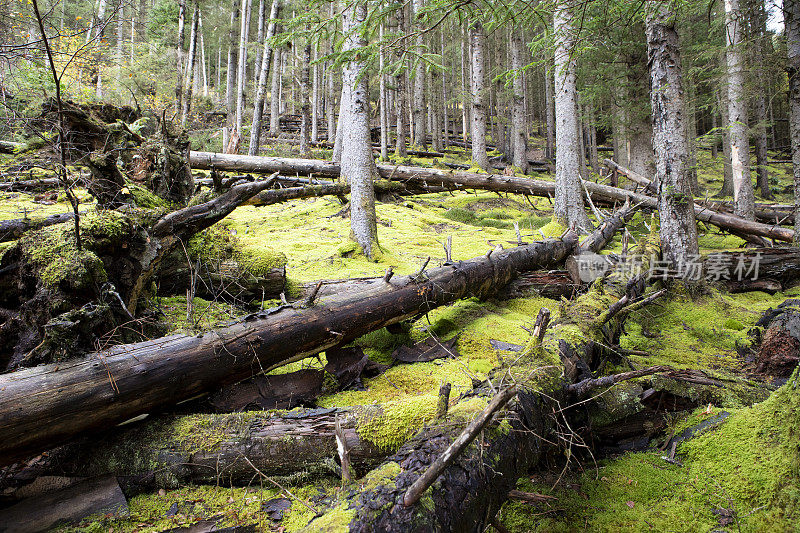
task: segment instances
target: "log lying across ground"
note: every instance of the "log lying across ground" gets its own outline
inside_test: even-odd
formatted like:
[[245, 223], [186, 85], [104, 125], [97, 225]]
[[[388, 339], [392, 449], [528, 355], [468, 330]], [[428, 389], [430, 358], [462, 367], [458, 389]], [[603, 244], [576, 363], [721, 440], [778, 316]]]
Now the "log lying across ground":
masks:
[[[546, 181], [510, 176], [463, 172], [454, 172], [431, 168], [378, 164], [378, 172], [382, 178], [420, 185], [424, 184], [452, 189], [477, 189], [537, 196], [552, 197], [555, 193], [555, 183]], [[191, 151], [190, 163], [193, 168], [234, 172], [239, 171], [262, 173], [278, 172], [285, 175], [291, 174], [336, 177], [340, 176], [340, 167], [337, 163], [317, 160], [233, 155]], [[790, 242], [795, 232], [788, 228], [755, 222], [695, 205], [695, 215], [698, 220], [715, 225], [725, 230]], [[629, 201], [647, 208], [657, 209], [657, 201], [654, 197], [618, 188], [591, 182], [584, 182], [586, 189], [596, 203], [600, 201], [611, 204]]]
[[61, 186], [61, 181], [57, 178], [40, 178], [42, 179], [22, 180], [0, 182], [0, 191], [6, 191], [10, 192], [17, 191], [35, 191], [55, 188]]
[[[0, 463], [7, 463], [54, 446], [84, 432], [101, 429], [164, 406], [173, 404], [242, 380], [260, 372], [351, 341], [368, 332], [423, 314], [429, 310], [468, 296], [484, 297], [506, 285], [517, 273], [554, 264], [564, 260], [577, 246], [577, 237], [569, 232], [563, 239], [538, 242], [424, 272], [420, 276], [396, 277], [381, 285], [304, 309], [286, 306], [248, 316], [244, 321], [198, 336], [175, 335], [139, 343], [117, 346], [75, 361], [41, 366], [0, 376], [0, 435]], [[159, 236], [174, 224], [191, 225], [193, 211], [177, 217], [163, 217], [153, 229], [153, 234]]]
[[57, 214], [42, 218], [24, 218], [0, 221], [0, 242], [6, 242], [18, 239], [21, 235], [27, 231], [33, 230], [52, 225], [58, 224], [72, 220], [74, 217], [74, 213], [69, 212]]
[[[446, 424], [436, 423], [426, 428], [364, 478], [379, 482], [362, 482], [362, 490], [340, 492], [340, 497], [326, 506], [328, 512], [310, 522], [308, 531], [330, 530], [358, 532], [455, 531], [485, 531], [520, 476], [526, 475], [542, 461], [553, 444], [567, 448], [576, 436], [570, 431], [563, 412], [570, 402], [582, 397], [571, 397], [568, 385], [593, 379], [592, 373], [609, 355], [602, 347], [612, 344], [626, 319], [626, 306], [616, 313], [607, 312], [626, 297], [629, 302], [639, 301], [645, 288], [644, 279], [632, 279], [620, 271], [597, 283], [588, 293], [571, 302], [546, 335], [532, 335], [529, 343], [510, 365], [495, 371], [484, 387], [483, 398], [497, 398], [510, 389], [518, 392], [506, 407], [498, 411], [476, 440], [454, 457], [452, 443], [467, 440], [464, 423], [448, 419]], [[662, 367], [645, 370], [636, 375], [664, 371]], [[435, 480], [429, 487], [418, 480], [427, 478]], [[445, 464], [431, 476], [431, 466]], [[643, 249], [638, 252], [648, 256], [653, 250]], [[422, 493], [419, 502], [414, 496]]]

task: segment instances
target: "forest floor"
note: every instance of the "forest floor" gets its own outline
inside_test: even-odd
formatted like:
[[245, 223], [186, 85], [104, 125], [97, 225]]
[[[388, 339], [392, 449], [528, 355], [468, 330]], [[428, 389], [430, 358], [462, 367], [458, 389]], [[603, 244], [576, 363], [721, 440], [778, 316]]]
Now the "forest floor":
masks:
[[[747, 380], [754, 367], [748, 357], [752, 329], [765, 310], [800, 294], [800, 287], [772, 295], [760, 292], [732, 294], [710, 286], [698, 294], [676, 294], [632, 314], [619, 346], [636, 352], [627, 356], [633, 366], [668, 365], [680, 369], [701, 369], [725, 387], [688, 387], [681, 393], [694, 399], [686, 409], [675, 411], [666, 430], [653, 435], [645, 451], [627, 452], [617, 449], [594, 455], [559, 445], [550, 460], [551, 468], [518, 481], [518, 490], [555, 496], [545, 503], [508, 502], [498, 516], [509, 531], [628, 531], [791, 530], [800, 521], [800, 451], [796, 443], [800, 423], [795, 406], [786, 404], [780, 390], [762, 402], [775, 385], [760, 389]], [[414, 273], [429, 256], [433, 267], [445, 262], [443, 243], [451, 236], [454, 261], [479, 256], [498, 245], [516, 246], [515, 221], [525, 241], [560, 235], [563, 229], [551, 222], [552, 208], [548, 199], [489, 193], [458, 192], [425, 194], [377, 204], [381, 253], [377, 261], [369, 261], [349, 244], [349, 220], [337, 214], [343, 207], [334, 197], [297, 200], [265, 207], [241, 206], [216, 228], [232, 235], [242, 248], [284, 254], [291, 296], [298, 296], [302, 285], [316, 280], [379, 276], [390, 266], [399, 274]], [[435, 335], [443, 341], [455, 337], [458, 356], [424, 363], [398, 364], [373, 379], [364, 378], [360, 388], [321, 396], [315, 406], [334, 407], [378, 403], [398, 406], [398, 432], [371, 437], [385, 447], [395, 448], [434, 416], [440, 384], [450, 382], [456, 398], [515, 352], [494, 349], [492, 340], [524, 346], [539, 308], [549, 307], [557, 316], [561, 303], [532, 293], [522, 298], [481, 301], [469, 298], [431, 312], [396, 335], [383, 329], [356, 340], [374, 362], [390, 363], [394, 348]], [[300, 531], [313, 516], [298, 500], [284, 513], [263, 513], [282, 493], [255, 480], [249, 488], [190, 486], [131, 498], [129, 519], [95, 518], [74, 529], [94, 531], [156, 531], [187, 526], [201, 520], [220, 519], [219, 526], [257, 523], [266, 530]], [[243, 315], [247, 309], [196, 299], [194, 322], [186, 323], [186, 297], [160, 297], [159, 304], [175, 330], [205, 330]], [[70, 211], [61, 193], [55, 201], [17, 192], [0, 194], [0, 220]], [[297, 497], [314, 501], [341, 490], [339, 480], [332, 476], [305, 482], [302, 478], [283, 480]], [[656, 378], [650, 377], [618, 385], [601, 394], [594, 412], [612, 412], [624, 395], [638, 393]], [[745, 241], [700, 224], [702, 253], [739, 249]], [[712, 195], [721, 185], [721, 157], [713, 162], [708, 151], [699, 150], [700, 185]], [[770, 167], [777, 202], [791, 201], [791, 178], [788, 164]], [[710, 429], [680, 442], [673, 452], [665, 446], [669, 438], [710, 419]], [[639, 212], [627, 227], [636, 241], [646, 236], [653, 219]], [[326, 365], [323, 354], [273, 371], [277, 373]], [[619, 233], [602, 253], [620, 252], [622, 244]], [[469, 163], [463, 151], [447, 157], [453, 162]], [[441, 162], [411, 157], [414, 165], [434, 165]], [[85, 209], [91, 209], [91, 196], [79, 190]], [[275, 147], [273, 155], [292, 155], [287, 147]], [[608, 374], [629, 368], [604, 368]], [[254, 302], [268, 307], [276, 302]]]

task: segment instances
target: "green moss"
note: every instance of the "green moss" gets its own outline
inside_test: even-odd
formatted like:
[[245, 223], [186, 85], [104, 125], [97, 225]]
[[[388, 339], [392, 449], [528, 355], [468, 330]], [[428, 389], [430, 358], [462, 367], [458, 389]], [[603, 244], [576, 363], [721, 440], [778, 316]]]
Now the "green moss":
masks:
[[539, 227], [539, 232], [546, 238], [558, 238], [569, 228], [554, 218], [550, 222], [540, 228]]
[[374, 469], [367, 474], [360, 482], [360, 489], [363, 491], [367, 491], [372, 490], [381, 485], [394, 485], [395, 478], [399, 475], [402, 470], [399, 464], [393, 461], [389, 461]]
[[348, 531], [350, 522], [356, 517], [356, 509], [348, 509], [347, 503], [344, 503], [326, 512], [320, 517], [311, 522], [303, 531], [308, 532], [340, 533]]
[[169, 326], [169, 332], [175, 332], [189, 330], [193, 332], [200, 331], [206, 331], [228, 323], [243, 313], [242, 309], [234, 305], [216, 301], [210, 301], [197, 297], [193, 298], [193, 313], [191, 321], [187, 318], [187, 301], [185, 296], [173, 296], [171, 297], [161, 297], [157, 299], [157, 308], [164, 314]]
[[[715, 429], [683, 443], [677, 448], [683, 467], [664, 462], [660, 456], [663, 452], [627, 454], [604, 462], [597, 473], [592, 468], [553, 492], [551, 484], [523, 479], [517, 484], [520, 490], [556, 495], [559, 500], [550, 506], [563, 509], [562, 514], [542, 514], [542, 509], [517, 502], [506, 503], [500, 515], [501, 522], [513, 532], [552, 531], [573, 531], [575, 523], [590, 531], [706, 531], [727, 529], [719, 524], [719, 509], [735, 514], [734, 526], [740, 531], [793, 531], [800, 518], [800, 446], [797, 438], [800, 422], [796, 371], [790, 381], [765, 401], [752, 407], [732, 411], [732, 415]], [[700, 408], [684, 425], [693, 425], [713, 415]]]
[[127, 188], [132, 196], [136, 205], [145, 209], [153, 209], [170, 208], [174, 207], [170, 202], [161, 198], [148, 189], [130, 182], [127, 183]]
[[407, 398], [401, 401], [393, 401], [384, 403], [379, 414], [360, 423], [357, 430], [360, 437], [385, 450], [395, 450], [414, 435], [427, 423], [435, 417], [438, 403], [438, 394], [429, 394], [411, 398]]
[[268, 248], [261, 248], [257, 249], [249, 248], [242, 252], [240, 262], [240, 264], [244, 266], [248, 272], [258, 276], [262, 276], [277, 268], [283, 268], [286, 264], [286, 257], [283, 253], [272, 250]]

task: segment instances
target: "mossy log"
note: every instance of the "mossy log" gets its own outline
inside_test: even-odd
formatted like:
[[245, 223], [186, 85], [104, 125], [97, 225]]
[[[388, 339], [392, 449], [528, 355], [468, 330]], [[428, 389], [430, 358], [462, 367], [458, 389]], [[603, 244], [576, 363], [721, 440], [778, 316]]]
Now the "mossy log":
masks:
[[[424, 184], [457, 190], [462, 189], [478, 189], [535, 196], [553, 197], [556, 183], [512, 176], [462, 172], [454, 172], [431, 168], [378, 164], [378, 172], [382, 178], [415, 184]], [[338, 163], [316, 160], [234, 155], [191, 151], [190, 156], [191, 168], [268, 173], [296, 174], [336, 177], [341, 173]], [[696, 219], [730, 231], [789, 242], [793, 239], [794, 231], [788, 228], [751, 221], [725, 213], [721, 213], [696, 205], [695, 210]], [[595, 203], [603, 202], [607, 204], [622, 203], [628, 201], [646, 208], [657, 209], [657, 201], [654, 197], [618, 188], [586, 181], [584, 185]]]
[[[339, 529], [353, 532], [462, 531], [484, 531], [520, 477], [539, 464], [552, 444], [562, 438], [555, 434], [558, 426], [565, 429], [563, 409], [569, 400], [568, 385], [593, 377], [593, 373], [610, 354], [603, 347], [617, 343], [626, 313], [607, 314], [610, 306], [626, 296], [633, 302], [645, 289], [644, 278], [627, 278], [621, 270], [596, 283], [589, 291], [567, 306], [541, 341], [536, 335], [510, 366], [496, 370], [482, 389], [486, 398], [508, 386], [517, 386], [519, 393], [473, 443], [466, 448], [423, 495], [419, 502], [407, 506], [403, 503], [406, 491], [450, 445], [467, 423], [455, 421], [425, 428], [373, 472], [384, 471], [392, 464], [394, 474], [376, 486], [348, 493], [328, 506], [328, 512], [310, 522], [306, 531], [324, 530], [335, 522]], [[653, 248], [641, 251], [649, 254]]]
[[0, 191], [14, 192], [15, 191], [36, 191], [56, 188], [61, 186], [61, 181], [57, 178], [43, 178], [39, 179], [28, 180], [6, 181], [0, 182]]
[[[0, 462], [7, 463], [31, 453], [39, 452], [86, 432], [99, 429], [247, 378], [262, 371], [347, 343], [368, 332], [423, 314], [429, 310], [468, 296], [486, 297], [507, 284], [517, 273], [558, 263], [576, 248], [577, 237], [568, 232], [563, 239], [539, 242], [448, 265], [410, 277], [396, 277], [378, 287], [314, 305], [307, 309], [285, 306], [249, 316], [242, 322], [198, 336], [177, 335], [116, 347], [61, 365], [45, 365], [0, 376], [0, 434], [5, 435], [0, 444]], [[224, 210], [216, 207], [233, 205], [224, 201], [220, 206], [195, 206], [164, 217], [152, 228], [153, 237], [177, 239], [188, 229], [224, 217]], [[225, 194], [241, 194], [235, 188]]]
[[19, 153], [26, 150], [27, 146], [25, 143], [14, 142], [12, 141], [0, 140], [0, 153], [10, 154], [14, 154]]
[[18, 239], [25, 232], [65, 222], [70, 221], [74, 218], [74, 213], [68, 212], [48, 216], [41, 218], [24, 218], [0, 221], [0, 242], [6, 242]]

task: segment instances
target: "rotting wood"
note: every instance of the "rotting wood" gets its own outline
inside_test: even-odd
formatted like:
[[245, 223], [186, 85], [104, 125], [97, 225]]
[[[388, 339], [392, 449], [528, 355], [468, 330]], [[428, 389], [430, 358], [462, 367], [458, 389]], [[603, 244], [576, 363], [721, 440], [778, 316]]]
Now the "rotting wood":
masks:
[[[491, 258], [481, 257], [426, 271], [424, 279], [414, 281], [409, 277], [398, 277], [362, 292], [322, 301], [308, 310], [285, 306], [251, 315], [242, 322], [198, 336], [176, 335], [128, 345], [121, 345], [68, 363], [45, 365], [0, 376], [0, 431], [5, 437], [0, 444], [0, 461], [6, 463], [53, 446], [86, 432], [96, 430], [250, 377], [255, 373], [282, 365], [348, 342], [370, 331], [423, 314], [429, 310], [467, 296], [486, 297], [505, 285], [519, 272], [558, 263], [574, 250], [578, 240], [574, 234], [568, 234], [561, 240], [550, 240], [494, 253]], [[179, 223], [189, 225], [200, 215], [192, 210], [184, 215], [161, 220], [153, 229], [155, 236], [164, 235]]]

